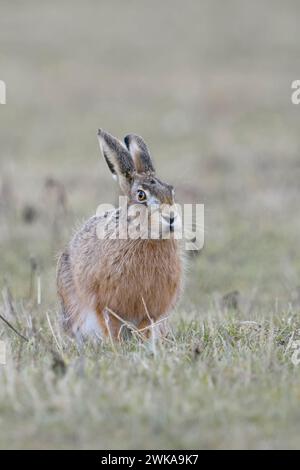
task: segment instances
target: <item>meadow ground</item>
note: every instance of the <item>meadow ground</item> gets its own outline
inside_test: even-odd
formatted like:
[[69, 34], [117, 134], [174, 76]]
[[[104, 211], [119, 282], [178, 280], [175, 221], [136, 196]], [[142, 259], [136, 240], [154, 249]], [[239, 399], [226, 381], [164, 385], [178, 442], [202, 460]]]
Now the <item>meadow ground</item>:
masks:
[[[299, 2], [255, 1], [245, 7], [241, 2], [191, 1], [70, 2], [57, 0], [47, 4], [31, 0], [23, 8], [19, 2], [2, 1], [0, 20], [0, 77], [7, 85], [7, 105], [0, 105], [0, 314], [30, 340], [26, 343], [0, 320], [0, 338], [7, 346], [7, 364], [0, 366], [0, 448], [300, 448], [300, 367], [292, 363], [293, 341], [300, 340], [300, 270], [299, 247], [300, 217], [299, 194], [300, 169], [299, 108], [291, 103], [291, 82], [299, 77], [300, 44], [298, 40]], [[205, 246], [199, 255], [189, 258], [185, 293], [172, 318], [172, 333], [167, 341], [158, 342], [155, 348], [134, 339], [121, 346], [86, 344], [82, 350], [60, 332], [55, 287], [56, 258], [77, 224], [94, 213], [99, 203], [116, 201], [117, 190], [100, 155], [96, 138], [97, 127], [103, 127], [120, 138], [131, 131], [144, 136], [153, 153], [160, 177], [175, 185], [178, 201], [205, 203]], [[37, 283], [41, 284], [41, 304], [37, 298]]]

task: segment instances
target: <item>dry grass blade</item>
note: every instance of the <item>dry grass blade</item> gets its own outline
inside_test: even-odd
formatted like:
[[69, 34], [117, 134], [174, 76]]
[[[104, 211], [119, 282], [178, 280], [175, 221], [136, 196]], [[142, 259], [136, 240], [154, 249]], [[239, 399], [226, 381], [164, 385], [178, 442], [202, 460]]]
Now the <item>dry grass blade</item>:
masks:
[[52, 324], [50, 320], [48, 312], [46, 314], [48, 324], [51, 331], [53, 337], [55, 341], [57, 347], [60, 352], [61, 352], [61, 346], [58, 341], [53, 329]]
[[10, 290], [8, 286], [6, 284], [2, 292], [2, 294], [4, 302], [6, 314], [10, 316], [8, 317], [15, 318], [17, 317], [17, 314], [13, 304], [13, 298]]
[[117, 314], [109, 308], [107, 306], [105, 310], [111, 314], [117, 319], [125, 326], [132, 331], [137, 332], [139, 331], [132, 323], [127, 321], [123, 319]]
[[116, 354], [117, 352], [114, 342], [111, 332], [109, 321], [109, 316], [106, 308], [104, 311], [104, 317], [105, 323], [109, 336], [110, 341], [112, 348], [113, 349]]
[[6, 319], [0, 314], [0, 319], [16, 334], [22, 339], [27, 342], [29, 342], [29, 339], [22, 334]]
[[147, 317], [150, 323], [149, 327], [151, 328], [151, 341], [153, 354], [156, 355], [156, 350], [155, 335], [154, 324], [153, 320], [150, 315], [145, 301], [143, 297], [142, 296], [142, 300], [146, 313]]

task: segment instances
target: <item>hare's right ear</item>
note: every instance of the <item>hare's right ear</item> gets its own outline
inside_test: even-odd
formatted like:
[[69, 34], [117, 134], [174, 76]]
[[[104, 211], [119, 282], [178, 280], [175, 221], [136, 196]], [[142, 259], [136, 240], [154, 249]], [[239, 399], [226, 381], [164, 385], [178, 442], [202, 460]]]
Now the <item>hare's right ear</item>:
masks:
[[128, 134], [130, 135], [125, 136], [124, 140], [127, 148], [132, 156], [136, 169], [138, 173], [145, 173], [151, 175], [155, 175], [155, 170], [149, 150], [143, 138], [137, 135], [133, 134]]
[[130, 154], [126, 148], [121, 144], [121, 142], [105, 131], [99, 128], [98, 133], [98, 138], [101, 150], [111, 172], [113, 177], [117, 179], [122, 190], [127, 193], [130, 189], [135, 171], [134, 163]]

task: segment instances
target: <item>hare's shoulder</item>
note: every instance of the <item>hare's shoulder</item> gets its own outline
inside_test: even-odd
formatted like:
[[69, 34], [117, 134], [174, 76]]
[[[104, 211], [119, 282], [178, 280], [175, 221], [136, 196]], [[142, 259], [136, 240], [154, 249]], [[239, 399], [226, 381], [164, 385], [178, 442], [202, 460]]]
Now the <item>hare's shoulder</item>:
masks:
[[89, 240], [94, 240], [98, 238], [97, 233], [98, 230], [107, 224], [107, 222], [114, 213], [114, 209], [110, 211], [106, 211], [102, 213], [95, 215], [91, 217], [86, 221], [74, 230], [74, 234], [71, 243], [71, 248], [75, 248], [85, 242]]

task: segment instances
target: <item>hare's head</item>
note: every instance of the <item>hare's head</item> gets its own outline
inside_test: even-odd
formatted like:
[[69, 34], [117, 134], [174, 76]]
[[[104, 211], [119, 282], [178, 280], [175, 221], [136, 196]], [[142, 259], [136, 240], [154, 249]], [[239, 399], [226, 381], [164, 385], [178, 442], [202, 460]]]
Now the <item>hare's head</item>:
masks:
[[174, 231], [179, 229], [181, 225], [181, 219], [174, 200], [174, 188], [170, 185], [157, 178], [154, 166], [147, 146], [143, 139], [137, 135], [131, 134], [127, 135], [124, 139], [124, 144], [106, 132], [100, 129], [98, 132], [98, 137], [101, 150], [109, 168], [113, 176], [118, 182], [122, 191], [127, 198], [128, 202], [128, 222], [135, 219], [136, 210], [146, 216], [147, 222], [147, 239], [151, 232], [150, 238], [168, 238]]

